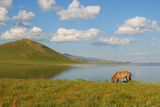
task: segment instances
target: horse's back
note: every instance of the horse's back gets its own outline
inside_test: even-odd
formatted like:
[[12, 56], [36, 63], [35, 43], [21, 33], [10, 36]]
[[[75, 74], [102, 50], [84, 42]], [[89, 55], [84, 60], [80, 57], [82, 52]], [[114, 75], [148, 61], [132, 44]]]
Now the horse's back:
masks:
[[116, 74], [123, 75], [131, 75], [131, 72], [129, 71], [119, 71], [117, 72], [116, 73]]
[[120, 78], [131, 77], [131, 72], [127, 71], [119, 71], [114, 74], [114, 76], [115, 74], [117, 78]]

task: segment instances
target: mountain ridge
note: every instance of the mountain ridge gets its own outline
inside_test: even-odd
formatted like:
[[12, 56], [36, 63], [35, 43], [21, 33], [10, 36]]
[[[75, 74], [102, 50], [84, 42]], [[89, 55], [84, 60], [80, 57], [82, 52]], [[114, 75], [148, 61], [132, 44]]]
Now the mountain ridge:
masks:
[[93, 57], [86, 57], [73, 55], [65, 53], [63, 55], [72, 59], [86, 62], [93, 63], [100, 63], [113, 64], [125, 64], [128, 62], [125, 62], [115, 61], [102, 59]]

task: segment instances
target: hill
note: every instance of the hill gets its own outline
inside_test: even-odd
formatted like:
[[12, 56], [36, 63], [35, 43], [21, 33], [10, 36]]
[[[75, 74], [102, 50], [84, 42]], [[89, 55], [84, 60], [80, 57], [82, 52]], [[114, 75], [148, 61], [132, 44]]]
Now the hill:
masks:
[[20, 40], [3, 44], [0, 45], [0, 63], [5, 63], [24, 64], [28, 63], [27, 64], [37, 63], [44, 64], [48, 64], [57, 63], [55, 64], [64, 63], [77, 63], [78, 61], [71, 59], [51, 49], [44, 45], [34, 41], [27, 39], [24, 39]]
[[103, 64], [126, 64], [126, 62], [115, 61], [102, 59], [98, 58], [91, 57], [87, 57], [79, 56], [68, 54], [65, 53], [64, 56], [68, 57], [74, 60], [77, 60], [90, 63]]

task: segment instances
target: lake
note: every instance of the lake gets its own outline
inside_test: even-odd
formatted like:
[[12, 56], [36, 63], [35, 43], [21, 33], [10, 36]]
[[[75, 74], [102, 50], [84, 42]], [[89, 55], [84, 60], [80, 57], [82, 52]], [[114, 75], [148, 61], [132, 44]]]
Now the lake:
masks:
[[78, 79], [82, 79], [90, 81], [110, 81], [111, 78], [113, 74], [117, 71], [122, 71], [127, 70], [131, 71], [133, 76], [132, 79], [135, 80], [146, 82], [160, 82], [160, 64], [143, 64], [125, 65], [110, 65], [97, 64], [93, 65], [74, 65], [73, 68], [59, 74], [58, 74], [51, 79], [57, 80], [55, 79], [64, 79], [71, 80]]
[[71, 65], [71, 67], [67, 66], [63, 66], [57, 65], [56, 66], [50, 65], [45, 66], [43, 65], [0, 65], [0, 78], [4, 78], [8, 79], [12, 78], [23, 79], [48, 79], [57, 80], [62, 79], [69, 80], [82, 79], [90, 81], [110, 81], [111, 78], [113, 74], [117, 71], [122, 71], [127, 70], [131, 71], [133, 75], [132, 79], [134, 80], [146, 82], [160, 82], [160, 64], [144, 64], [120, 65], [116, 65], [96, 64], [85, 64], [83, 65]]

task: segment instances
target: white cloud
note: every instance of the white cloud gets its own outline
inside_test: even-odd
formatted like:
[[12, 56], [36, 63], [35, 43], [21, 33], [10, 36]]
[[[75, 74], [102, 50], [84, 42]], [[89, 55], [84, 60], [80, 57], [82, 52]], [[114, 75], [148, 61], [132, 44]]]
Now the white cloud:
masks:
[[69, 5], [68, 9], [59, 11], [58, 12], [57, 14], [59, 15], [61, 20], [66, 20], [74, 18], [89, 19], [94, 18], [98, 13], [99, 15], [99, 13], [101, 9], [99, 6], [87, 6], [85, 7], [79, 4], [81, 3], [77, 0], [73, 0], [73, 2]]
[[101, 34], [101, 31], [97, 29], [93, 28], [90, 28], [92, 29], [82, 31], [73, 29], [67, 29], [61, 28], [59, 29], [58, 29], [56, 33], [54, 35], [52, 39], [52, 41], [57, 42], [65, 42], [69, 41], [67, 42], [72, 41], [87, 40], [95, 38], [97, 35]]
[[33, 27], [32, 29], [28, 29], [21, 27], [17, 28], [12, 28], [9, 30], [1, 34], [1, 38], [4, 39], [20, 39], [24, 38], [33, 39], [39, 39], [37, 40], [45, 38], [41, 28], [37, 27]]
[[60, 9], [57, 5], [56, 7], [56, 3], [55, 0], [38, 0], [38, 3], [39, 5], [43, 12], [44, 11], [58, 11]]
[[6, 39], [14, 39], [20, 37], [21, 37], [26, 33], [26, 29], [24, 28], [12, 28], [14, 29], [10, 29], [9, 31], [4, 32], [1, 36], [1, 38]]
[[8, 10], [6, 9], [9, 9], [11, 7], [12, 1], [13, 0], [0, 0], [0, 26], [6, 26], [6, 23], [5, 22], [9, 19], [8, 14]]
[[117, 32], [115, 33], [118, 34], [139, 34], [147, 32], [151, 31], [150, 30], [150, 26], [149, 28], [150, 21], [144, 17], [142, 17], [136, 16], [136, 17], [126, 20], [124, 24], [118, 28]]
[[15, 20], [19, 19], [24, 20], [28, 20], [34, 17], [35, 15], [33, 12], [24, 10], [20, 10], [18, 14], [15, 16], [14, 15], [12, 19]]
[[12, 0], [0, 0], [0, 7], [7, 9], [10, 8], [12, 4]]
[[152, 28], [158, 30], [156, 31], [160, 31], [160, 27], [158, 26], [158, 22], [156, 21], [152, 21], [151, 26]]
[[42, 31], [42, 29], [38, 27], [34, 26], [31, 30], [31, 32], [36, 33], [41, 33]]
[[131, 38], [119, 38], [111, 37], [109, 38], [103, 38], [99, 39], [98, 43], [96, 44], [103, 45], [116, 46], [123, 46], [128, 45], [136, 41], [135, 39]]
[[0, 22], [4, 22], [8, 20], [8, 15], [7, 17], [8, 11], [8, 10], [4, 8], [1, 8], [0, 6]]

